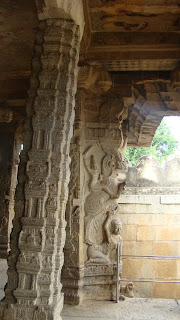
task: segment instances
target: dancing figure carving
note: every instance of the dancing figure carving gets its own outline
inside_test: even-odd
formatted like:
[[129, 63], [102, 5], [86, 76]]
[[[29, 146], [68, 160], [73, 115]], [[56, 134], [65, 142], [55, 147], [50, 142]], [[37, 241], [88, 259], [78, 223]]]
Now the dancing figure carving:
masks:
[[93, 153], [89, 158], [89, 166], [87, 162], [87, 154], [90, 149], [89, 149], [84, 156], [84, 164], [90, 178], [88, 186], [89, 190], [89, 195], [86, 197], [84, 206], [85, 216], [85, 243], [88, 245], [87, 250], [88, 263], [106, 264], [110, 263], [114, 263], [114, 255], [118, 240], [122, 241], [120, 235], [121, 227], [121, 222], [113, 215], [118, 214], [119, 210], [117, 199], [118, 199], [125, 186], [125, 181], [126, 176], [124, 168], [122, 166], [122, 161], [121, 154], [117, 152], [113, 154], [106, 154], [103, 158], [99, 167], [97, 165]]

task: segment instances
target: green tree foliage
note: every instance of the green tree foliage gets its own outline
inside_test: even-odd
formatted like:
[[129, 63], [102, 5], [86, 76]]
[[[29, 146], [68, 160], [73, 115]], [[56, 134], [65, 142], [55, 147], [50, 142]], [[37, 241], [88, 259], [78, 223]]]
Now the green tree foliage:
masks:
[[154, 156], [158, 159], [159, 163], [162, 163], [169, 155], [174, 154], [178, 147], [178, 143], [179, 143], [171, 133], [171, 132], [166, 123], [163, 119], [161, 123], [159, 126], [156, 131], [152, 142], [151, 147], [147, 148], [129, 147], [127, 148], [125, 153], [124, 156], [128, 158], [128, 159], [132, 164], [134, 167], [141, 156], [145, 155], [149, 155], [149, 154]]

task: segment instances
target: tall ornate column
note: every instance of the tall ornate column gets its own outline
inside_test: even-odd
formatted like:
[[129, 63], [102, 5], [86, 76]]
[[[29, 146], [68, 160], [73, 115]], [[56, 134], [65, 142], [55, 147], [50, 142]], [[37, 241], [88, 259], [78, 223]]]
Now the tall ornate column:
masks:
[[78, 90], [76, 97], [75, 115], [74, 132], [71, 142], [70, 154], [71, 158], [71, 176], [69, 186], [69, 196], [66, 208], [66, 218], [67, 224], [66, 233], [67, 233], [65, 246], [64, 249], [65, 258], [64, 267], [62, 271], [62, 278], [63, 288], [65, 303], [72, 304], [78, 304], [82, 302], [83, 298], [83, 294], [82, 290], [83, 284], [83, 255], [82, 251], [83, 231], [82, 200], [82, 182], [81, 184], [82, 176], [81, 170], [82, 160], [82, 110], [84, 106], [85, 94], [82, 90]]
[[2, 133], [1, 129], [2, 125], [0, 127], [0, 183], [0, 205], [1, 209], [0, 214], [0, 258], [7, 259], [9, 237], [8, 236], [9, 214], [10, 216], [9, 207], [9, 201], [11, 197], [11, 176], [13, 161], [13, 151], [14, 137], [14, 133], [12, 132], [7, 132], [3, 131]]
[[3, 113], [0, 107], [0, 209], [1, 207], [0, 214], [0, 259], [7, 259], [9, 248], [10, 233], [12, 228], [12, 220], [14, 216], [14, 198], [15, 190], [17, 182], [17, 173], [19, 158], [19, 154], [21, 145], [22, 129], [22, 125], [20, 120], [20, 123], [13, 121], [13, 112], [7, 109], [7, 111]]
[[68, 187], [70, 171], [69, 166], [70, 162], [69, 151], [74, 119], [74, 97], [76, 90], [77, 65], [79, 54], [79, 45], [80, 41], [79, 28], [71, 19], [48, 19], [40, 23], [34, 48], [34, 56], [32, 62], [31, 84], [26, 108], [27, 114], [27, 120], [25, 126], [24, 148], [19, 171], [19, 183], [16, 195], [16, 200], [14, 226], [11, 244], [11, 254], [9, 258], [8, 282], [5, 301], [1, 306], [0, 313], [0, 318], [4, 320], [37, 320], [41, 319], [56, 320], [61, 319], [60, 314], [63, 303], [63, 296], [61, 292], [61, 283], [60, 279], [63, 262], [63, 250], [65, 239], [65, 209], [68, 196]]

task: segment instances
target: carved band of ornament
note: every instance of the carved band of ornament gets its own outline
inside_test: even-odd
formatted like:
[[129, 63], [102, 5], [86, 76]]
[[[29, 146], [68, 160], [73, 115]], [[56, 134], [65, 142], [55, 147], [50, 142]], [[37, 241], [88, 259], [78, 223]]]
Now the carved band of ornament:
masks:
[[86, 266], [84, 269], [84, 274], [85, 278], [87, 275], [87, 277], [91, 275], [98, 275], [96, 276], [101, 275], [114, 275], [115, 271], [114, 266], [112, 265], [106, 265], [100, 266], [102, 265], [98, 265], [94, 266]]
[[32, 217], [22, 217], [21, 220], [21, 224], [22, 222], [23, 226], [29, 226], [27, 227], [31, 226], [32, 228], [36, 226], [36, 227], [40, 227], [40, 228], [42, 227], [44, 223], [44, 219], [42, 218], [37, 218], [33, 219]]
[[111, 139], [119, 140], [120, 136], [121, 138], [121, 133], [120, 129], [113, 129], [97, 128], [87, 128], [86, 132], [85, 133], [86, 138], [99, 138], [103, 137]]

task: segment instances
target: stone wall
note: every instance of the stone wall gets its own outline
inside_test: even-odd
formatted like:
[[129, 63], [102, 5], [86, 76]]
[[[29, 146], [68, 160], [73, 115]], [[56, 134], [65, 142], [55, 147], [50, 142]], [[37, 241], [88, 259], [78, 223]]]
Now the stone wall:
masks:
[[[123, 257], [122, 279], [160, 281], [170, 281], [174, 283], [160, 282], [134, 282], [135, 290], [135, 294], [142, 296], [156, 298], [167, 298], [180, 299], [180, 283], [176, 283], [180, 278], [180, 258], [175, 258], [180, 255], [180, 161], [180, 157], [170, 157], [161, 168], [156, 159], [151, 156], [143, 156], [138, 162], [136, 167], [129, 167], [127, 181], [126, 189], [119, 199], [121, 211], [121, 218], [123, 226], [123, 255], [156, 256], [163, 256], [158, 258], [152, 257], [148, 258], [142, 257]], [[175, 256], [173, 258], [165, 258], [164, 256]], [[122, 286], [126, 283], [122, 281]]]

